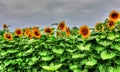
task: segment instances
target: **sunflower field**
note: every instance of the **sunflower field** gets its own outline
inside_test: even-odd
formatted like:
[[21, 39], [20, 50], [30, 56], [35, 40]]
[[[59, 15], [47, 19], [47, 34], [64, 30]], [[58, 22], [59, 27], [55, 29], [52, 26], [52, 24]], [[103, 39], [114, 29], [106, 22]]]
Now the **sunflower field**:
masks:
[[50, 26], [57, 26], [57, 28], [49, 27], [43, 28], [45, 29], [39, 29], [41, 28], [35, 26], [33, 27], [27, 27], [23, 29], [19, 28], [15, 28], [14, 32], [9, 31], [9, 26], [8, 28], [7, 24], [3, 24], [3, 29], [0, 30], [0, 72], [120, 72], [120, 14], [118, 11], [112, 10], [114, 11], [111, 11], [108, 17], [104, 22], [97, 22], [94, 28], [90, 28], [86, 25], [83, 25], [78, 28], [78, 27], [69, 28], [65, 22], [66, 21], [62, 21], [59, 23], [55, 23]]

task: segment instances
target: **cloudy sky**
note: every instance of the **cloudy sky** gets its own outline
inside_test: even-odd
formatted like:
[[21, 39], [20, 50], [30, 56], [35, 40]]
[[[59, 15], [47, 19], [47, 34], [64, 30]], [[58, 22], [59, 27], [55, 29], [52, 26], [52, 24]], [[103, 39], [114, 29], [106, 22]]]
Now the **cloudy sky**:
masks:
[[22, 28], [35, 26], [39, 26], [41, 28], [47, 27], [51, 25], [53, 23], [59, 23], [59, 22], [64, 20], [69, 27], [71, 27], [75, 26], [80, 27], [80, 26], [85, 24], [91, 27], [93, 27], [94, 26], [96, 22], [103, 22], [108, 16], [110, 11], [115, 10], [120, 11], [120, 1], [118, 0], [0, 0], [0, 30], [5, 22], [7, 25], [11, 25], [11, 27], [9, 29], [13, 31], [14, 29], [19, 27]]

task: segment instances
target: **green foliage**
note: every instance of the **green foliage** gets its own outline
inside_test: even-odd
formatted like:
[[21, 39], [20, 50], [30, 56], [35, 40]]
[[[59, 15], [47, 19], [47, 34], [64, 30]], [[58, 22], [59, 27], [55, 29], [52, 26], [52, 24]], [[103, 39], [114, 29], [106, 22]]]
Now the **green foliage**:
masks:
[[[4, 35], [5, 31], [0, 31], [0, 72], [120, 72], [120, 31], [116, 30], [101, 32], [97, 32], [93, 29], [89, 38], [85, 39], [82, 38], [81, 35], [78, 35], [78, 29], [79, 28], [75, 27], [70, 30], [71, 32], [71, 36], [68, 37], [63, 34], [63, 36], [47, 35], [41, 35], [43, 36], [39, 39], [34, 38], [30, 39], [29, 38], [24, 36], [20, 37], [16, 37], [13, 33], [13, 40], [11, 41], [5, 40], [3, 36], [3, 33]], [[56, 25], [57, 25], [57, 23], [56, 23], [51, 26]]]

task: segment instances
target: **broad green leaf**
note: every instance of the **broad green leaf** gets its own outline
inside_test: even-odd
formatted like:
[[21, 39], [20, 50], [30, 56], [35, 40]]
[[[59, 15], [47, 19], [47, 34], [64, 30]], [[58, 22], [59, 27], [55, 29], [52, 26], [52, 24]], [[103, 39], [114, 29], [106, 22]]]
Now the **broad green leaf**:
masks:
[[42, 68], [47, 70], [50, 71], [55, 71], [59, 69], [62, 65], [63, 64], [59, 64], [55, 65], [52, 63], [51, 62], [50, 66], [42, 66]]
[[5, 66], [8, 66], [11, 62], [12, 64], [12, 60], [7, 60], [5, 61], [4, 62]]
[[105, 49], [105, 47], [101, 45], [95, 45], [94, 49], [99, 53], [101, 51]]
[[54, 56], [50, 55], [52, 56], [48, 56], [42, 57], [43, 62], [44, 61], [48, 61], [54, 58]]
[[97, 64], [97, 60], [92, 58], [86, 62], [86, 65], [91, 66], [95, 66], [93, 65]]
[[119, 34], [109, 33], [107, 37], [107, 39], [112, 40], [113, 40], [118, 37], [119, 37]]
[[95, 39], [99, 37], [98, 35], [96, 36], [91, 36], [91, 37], [87, 39], [87, 41]]
[[5, 65], [4, 64], [0, 64], [0, 71], [2, 71], [5, 67]]
[[40, 59], [35, 56], [31, 58], [33, 62], [38, 61]]
[[64, 56], [61, 56], [60, 58], [60, 62], [62, 62], [66, 60], [68, 58]]
[[63, 65], [61, 64], [56, 64], [55, 66], [54, 64], [55, 70], [57, 70]]
[[50, 70], [50, 66], [42, 66], [42, 68], [49, 71]]
[[98, 43], [101, 45], [106, 47], [107, 46], [111, 45], [113, 43], [111, 41], [107, 40], [100, 40]]
[[16, 57], [22, 57], [23, 56], [23, 52], [20, 52], [16, 54]]
[[116, 50], [120, 51], [120, 44], [118, 43], [116, 43], [112, 45]]
[[7, 51], [1, 51], [0, 54], [0, 56], [6, 56], [7, 55]]
[[76, 64], [74, 65], [69, 65], [70, 69], [73, 70], [79, 67], [80, 66]]
[[29, 39], [27, 43], [29, 44], [29, 45], [37, 41], [34, 39], [30, 39], [30, 41]]
[[17, 50], [13, 48], [14, 49], [8, 49], [7, 52], [9, 53], [13, 53], [17, 52]]
[[73, 53], [72, 56], [72, 58], [81, 58], [85, 57], [85, 54], [75, 53]]
[[29, 60], [28, 65], [32, 66], [32, 65], [36, 63], [32, 61], [30, 61]]
[[108, 67], [109, 72], [114, 72], [114, 68], [110, 66], [111, 67]]
[[22, 62], [24, 60], [21, 58], [17, 58], [16, 61], [18, 62]]
[[89, 43], [85, 45], [83, 44], [77, 45], [78, 49], [83, 50], [90, 50], [91, 44], [92, 43]]
[[120, 65], [120, 59], [116, 59], [115, 62], [117, 65]]
[[14, 47], [14, 45], [7, 45], [5, 46], [9, 48]]
[[86, 69], [83, 70], [77, 69], [72, 70], [75, 72], [88, 72], [88, 70]]
[[52, 48], [52, 51], [57, 54], [62, 54], [64, 51], [64, 49], [62, 48]]
[[78, 49], [66, 49], [66, 51], [72, 53], [76, 51]]
[[47, 56], [49, 52], [48, 50], [43, 50], [45, 51], [41, 51], [38, 53], [42, 56]]
[[101, 72], [105, 72], [106, 70], [106, 69], [103, 65], [99, 65], [99, 71]]
[[103, 51], [102, 51], [100, 55], [103, 60], [108, 59], [110, 59], [116, 56], [116, 53], [113, 52], [109, 53], [105, 50]]
[[35, 50], [32, 48], [29, 49], [25, 52], [26, 54], [31, 53]]

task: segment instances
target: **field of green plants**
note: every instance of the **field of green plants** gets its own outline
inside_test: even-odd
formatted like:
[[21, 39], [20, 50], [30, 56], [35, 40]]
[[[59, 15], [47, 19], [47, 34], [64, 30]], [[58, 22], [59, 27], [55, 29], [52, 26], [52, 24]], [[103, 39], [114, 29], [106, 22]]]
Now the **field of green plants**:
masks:
[[[91, 28], [90, 28], [86, 25], [80, 26], [79, 28], [77, 27], [69, 28], [65, 22], [66, 21], [63, 21], [59, 23], [55, 23], [50, 26], [52, 27], [47, 27], [43, 29], [41, 29], [38, 27], [27, 27], [23, 29], [19, 28], [16, 28], [14, 32], [9, 31], [10, 26], [8, 28], [7, 24], [3, 24], [3, 29], [0, 30], [0, 72], [120, 72], [120, 19], [120, 15], [118, 11], [112, 10], [114, 11], [111, 11], [108, 17], [104, 22], [100, 22], [96, 23], [95, 27]], [[57, 28], [53, 28], [52, 26], [57, 26]]]

